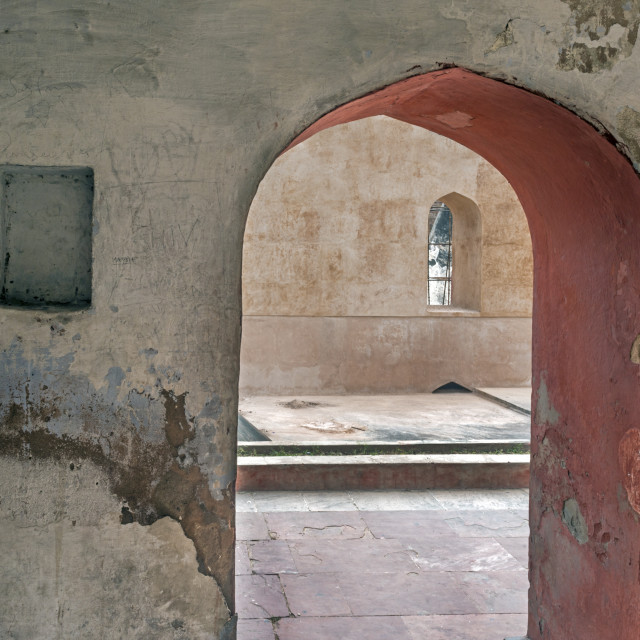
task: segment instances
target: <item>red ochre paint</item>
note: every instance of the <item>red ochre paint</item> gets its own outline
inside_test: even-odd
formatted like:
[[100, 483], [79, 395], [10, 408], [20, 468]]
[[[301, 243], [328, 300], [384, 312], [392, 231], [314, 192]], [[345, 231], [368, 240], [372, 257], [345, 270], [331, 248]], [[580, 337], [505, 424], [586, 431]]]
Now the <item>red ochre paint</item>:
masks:
[[[640, 495], [640, 488], [632, 485], [640, 476], [629, 477], [628, 431], [640, 428], [640, 367], [630, 360], [630, 348], [640, 331], [640, 181], [630, 163], [596, 130], [573, 113], [538, 95], [456, 68], [414, 76], [347, 104], [322, 117], [295, 140], [290, 147], [329, 127], [375, 115], [385, 115], [416, 125], [453, 139], [489, 160], [513, 185], [528, 218], [534, 252], [533, 403], [530, 522], [531, 526], [529, 615], [528, 636], [533, 640], [637, 640], [640, 636], [640, 520], [627, 497]], [[588, 541], [580, 543], [563, 517], [563, 504], [573, 497], [588, 529]]]

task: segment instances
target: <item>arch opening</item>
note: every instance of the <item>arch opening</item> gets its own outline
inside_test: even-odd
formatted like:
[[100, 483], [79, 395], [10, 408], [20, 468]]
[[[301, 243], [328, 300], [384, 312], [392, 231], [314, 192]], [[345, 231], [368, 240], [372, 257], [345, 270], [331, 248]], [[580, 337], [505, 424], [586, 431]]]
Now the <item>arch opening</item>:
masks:
[[[473, 387], [504, 387], [530, 385], [532, 269], [531, 243], [525, 215], [511, 186], [487, 161], [457, 143], [419, 127], [380, 116], [331, 128], [280, 157], [260, 185], [247, 220], [243, 252], [243, 340], [241, 358], [240, 393], [242, 397], [281, 394], [428, 393], [451, 378]], [[452, 305], [432, 304], [429, 223], [432, 201], [446, 199], [456, 220], [453, 247], [456, 264]]]
[[[411, 78], [344, 105], [307, 128], [288, 148], [329, 127], [376, 115], [385, 115], [447, 136], [482, 155], [510, 181], [523, 205], [531, 233], [534, 255], [533, 400], [530, 523], [530, 576], [528, 637], [532, 640], [560, 637], [632, 637], [640, 622], [637, 566], [627, 561], [640, 555], [637, 517], [629, 497], [639, 490], [623, 473], [626, 437], [640, 422], [640, 407], [637, 401], [638, 373], [628, 355], [636, 335], [640, 294], [639, 275], [630, 272], [640, 237], [640, 222], [635, 212], [640, 196], [640, 181], [627, 160], [592, 127], [568, 111], [546, 99], [455, 67]], [[578, 540], [563, 515], [568, 500], [584, 525]], [[617, 531], [616, 545], [603, 551], [600, 533], [605, 529]], [[616, 612], [631, 610], [635, 610], [621, 621]]]

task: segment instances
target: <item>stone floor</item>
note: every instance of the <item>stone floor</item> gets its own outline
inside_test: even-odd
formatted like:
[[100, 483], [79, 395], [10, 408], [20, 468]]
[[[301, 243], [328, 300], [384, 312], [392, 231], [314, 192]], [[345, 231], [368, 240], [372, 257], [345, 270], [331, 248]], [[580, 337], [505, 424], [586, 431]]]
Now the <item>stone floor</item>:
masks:
[[528, 491], [522, 490], [430, 491], [258, 492], [237, 495], [238, 525], [236, 597], [239, 619], [238, 640], [324, 640], [335, 637], [344, 640], [496, 640], [525, 634], [527, 602]]
[[348, 442], [446, 441], [455, 442], [474, 440], [528, 440], [530, 436], [530, 417], [504, 404], [516, 405], [515, 409], [530, 404], [530, 388], [485, 390], [485, 397], [470, 393], [346, 396], [266, 396], [240, 398], [240, 414], [270, 439], [278, 443], [339, 441]]

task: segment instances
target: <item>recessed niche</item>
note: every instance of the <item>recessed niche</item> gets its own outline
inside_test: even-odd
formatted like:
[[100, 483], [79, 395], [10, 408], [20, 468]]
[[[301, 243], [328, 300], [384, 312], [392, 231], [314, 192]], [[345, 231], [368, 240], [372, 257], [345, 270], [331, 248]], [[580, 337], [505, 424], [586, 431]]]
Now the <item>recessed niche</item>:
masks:
[[21, 307], [55, 307], [87, 308], [91, 302], [91, 250], [94, 177], [92, 169], [85, 167], [50, 167], [4, 166], [0, 168], [2, 192], [0, 210], [0, 248], [2, 259], [0, 267], [0, 304]]

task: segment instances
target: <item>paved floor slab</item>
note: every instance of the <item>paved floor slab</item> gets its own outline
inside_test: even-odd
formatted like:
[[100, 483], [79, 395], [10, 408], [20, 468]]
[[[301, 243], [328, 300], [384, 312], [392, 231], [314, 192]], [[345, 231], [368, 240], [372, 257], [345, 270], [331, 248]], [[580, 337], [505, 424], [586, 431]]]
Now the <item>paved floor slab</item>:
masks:
[[[237, 601], [239, 617], [238, 640], [312, 640], [318, 638], [419, 640], [495, 640], [523, 635], [527, 618], [527, 492], [493, 491], [460, 492], [417, 492], [410, 500], [412, 492], [382, 492], [379, 498], [342, 492], [326, 495], [297, 492], [270, 493], [262, 502], [241, 493], [239, 502], [249, 510], [238, 513], [238, 527], [248, 539], [238, 541]], [[328, 511], [311, 510], [312, 506], [325, 505]], [[339, 510], [344, 504], [353, 505], [346, 510]], [[378, 503], [384, 510], [372, 509]]]
[[305, 616], [320, 616], [324, 617], [345, 616], [351, 616], [352, 612], [342, 589], [334, 573], [310, 574], [282, 576], [282, 582], [292, 614], [297, 617]]
[[247, 511], [242, 511], [238, 508], [236, 522], [236, 536], [237, 540], [268, 540], [270, 537], [265, 514], [261, 512]]
[[447, 615], [421, 616], [404, 617], [403, 621], [409, 632], [411, 640], [501, 640], [518, 630], [524, 634], [527, 624], [527, 616], [523, 614], [480, 614], [476, 615], [459, 616]]
[[498, 542], [515, 558], [520, 562], [523, 568], [527, 569], [529, 565], [529, 557], [528, 538], [518, 537], [509, 537], [507, 538], [497, 538]]
[[[367, 525], [363, 519], [362, 514], [356, 511], [341, 511], [333, 510], [324, 512], [277, 512], [264, 514], [267, 524], [270, 538], [292, 541], [317, 538], [352, 539], [359, 539], [365, 537]], [[238, 514], [239, 519], [242, 519], [242, 514]]]
[[520, 563], [502, 546], [495, 539], [485, 538], [467, 538], [436, 536], [431, 532], [427, 532], [424, 538], [412, 540], [407, 546], [415, 552], [414, 561], [422, 571], [474, 572], [509, 571], [524, 570]]
[[284, 540], [269, 540], [267, 541], [258, 541], [246, 543], [254, 574], [283, 574], [298, 573], [298, 569], [292, 555], [292, 551], [288, 542]]
[[236, 575], [236, 607], [240, 619], [284, 617], [290, 615], [278, 575]]
[[504, 537], [527, 538], [529, 530], [528, 517], [528, 510], [504, 510], [481, 511], [473, 510], [458, 510], [445, 516], [447, 524], [461, 537], [479, 538], [486, 537]]
[[250, 561], [247, 543], [242, 541], [238, 540], [236, 544], [235, 555], [235, 571], [236, 575], [249, 575], [253, 574], [253, 568]]
[[237, 633], [237, 638], [247, 640], [275, 640], [273, 625], [270, 619], [245, 619], [241, 618], [238, 620]]
[[[414, 640], [400, 617], [386, 616], [364, 617], [342, 616], [334, 617], [309, 617], [280, 620], [276, 625], [279, 640], [326, 640], [330, 639], [351, 640]], [[239, 640], [249, 640], [249, 638], [239, 638]]]
[[413, 559], [416, 553], [407, 546], [396, 540], [363, 538], [352, 540], [317, 540], [291, 541], [289, 545], [299, 572], [308, 574], [317, 573], [333, 573], [340, 574], [347, 573], [355, 575], [360, 579], [371, 574], [383, 574], [406, 573], [416, 571], [416, 565]]

